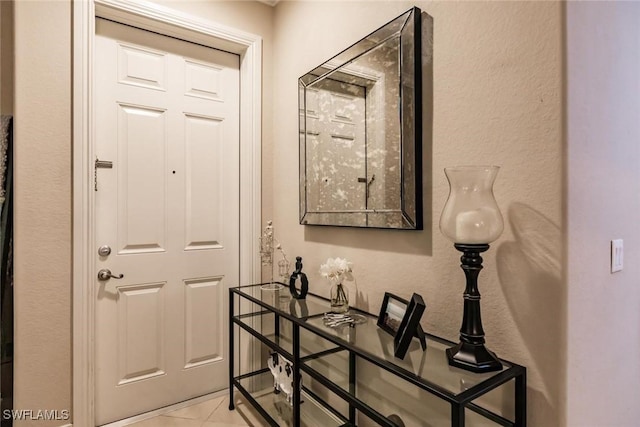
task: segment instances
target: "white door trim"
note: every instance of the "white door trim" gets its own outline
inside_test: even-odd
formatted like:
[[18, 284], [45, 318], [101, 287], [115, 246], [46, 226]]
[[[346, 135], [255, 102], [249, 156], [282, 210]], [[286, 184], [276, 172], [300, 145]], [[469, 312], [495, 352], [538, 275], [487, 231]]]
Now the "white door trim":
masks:
[[240, 283], [257, 283], [260, 277], [260, 261], [258, 255], [258, 237], [261, 226], [261, 80], [262, 38], [257, 36], [195, 17], [158, 5], [140, 0], [75, 0], [73, 7], [73, 174], [73, 320], [73, 364], [72, 415], [75, 426], [94, 426], [94, 390], [95, 386], [94, 343], [95, 289], [91, 286], [95, 281], [95, 245], [92, 227], [94, 216], [93, 164], [95, 157], [93, 150], [94, 126], [92, 81], [95, 28], [95, 18], [100, 17], [235, 53], [240, 57]]

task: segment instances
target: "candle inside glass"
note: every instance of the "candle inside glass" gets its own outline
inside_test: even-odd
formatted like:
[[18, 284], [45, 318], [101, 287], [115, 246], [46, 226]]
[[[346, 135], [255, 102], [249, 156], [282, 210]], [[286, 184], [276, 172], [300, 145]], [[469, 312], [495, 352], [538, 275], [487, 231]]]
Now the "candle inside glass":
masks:
[[499, 169], [497, 166], [466, 166], [462, 167], [445, 168], [445, 173], [450, 185], [450, 192], [440, 219], [440, 228], [444, 235], [455, 243], [464, 244], [487, 244], [498, 238], [504, 229], [503, 220], [493, 194], [493, 183]]

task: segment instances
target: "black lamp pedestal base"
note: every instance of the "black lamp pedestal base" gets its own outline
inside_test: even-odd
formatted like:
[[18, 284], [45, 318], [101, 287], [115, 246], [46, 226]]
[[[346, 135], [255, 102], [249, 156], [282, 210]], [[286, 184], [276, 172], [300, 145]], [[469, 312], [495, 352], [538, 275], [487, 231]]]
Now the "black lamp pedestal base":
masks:
[[466, 277], [466, 288], [464, 294], [464, 309], [462, 325], [460, 331], [460, 342], [446, 351], [448, 359], [450, 365], [474, 372], [485, 372], [502, 370], [502, 365], [496, 355], [485, 347], [484, 331], [482, 325], [480, 305], [480, 295], [477, 285], [477, 278], [482, 267], [482, 258], [480, 254], [490, 248], [488, 244], [456, 244], [455, 248], [463, 253], [461, 260], [461, 265]]
[[474, 372], [480, 373], [485, 372], [498, 371], [502, 369], [502, 364], [494, 353], [486, 348], [483, 344], [479, 345], [475, 345], [468, 343], [460, 342], [457, 345], [446, 350], [448, 361], [450, 365]]

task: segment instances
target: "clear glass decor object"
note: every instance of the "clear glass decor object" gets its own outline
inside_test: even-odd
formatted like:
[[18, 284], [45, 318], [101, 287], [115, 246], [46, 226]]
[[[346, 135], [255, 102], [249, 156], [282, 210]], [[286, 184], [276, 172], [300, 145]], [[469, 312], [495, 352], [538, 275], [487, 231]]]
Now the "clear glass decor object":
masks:
[[335, 313], [346, 313], [349, 309], [349, 297], [348, 290], [343, 284], [343, 280], [353, 280], [352, 271], [352, 263], [344, 258], [335, 257], [337, 258], [328, 258], [326, 262], [320, 266], [320, 275], [328, 279], [331, 285], [330, 292], [330, 297], [331, 311]]
[[492, 242], [500, 236], [504, 228], [503, 219], [493, 193], [493, 185], [499, 170], [499, 166], [459, 166], [445, 168], [444, 170], [450, 186], [450, 192], [442, 212], [440, 220], [440, 231], [454, 243], [467, 244], [487, 244]]
[[[280, 244], [276, 242], [273, 223], [270, 219], [260, 238], [260, 256], [262, 265], [270, 268], [271, 272], [270, 278], [271, 278], [270, 282], [263, 285], [260, 289], [264, 290], [275, 291], [285, 287], [281, 284], [277, 283], [274, 279], [274, 256], [276, 248], [281, 249]], [[286, 259], [285, 255], [284, 259]]]
[[330, 298], [331, 312], [336, 313], [346, 313], [349, 309], [349, 293], [348, 289], [341, 283], [336, 283], [338, 284], [333, 284], [330, 290]]
[[278, 261], [278, 274], [280, 278], [280, 281], [284, 283], [288, 283], [289, 278], [290, 274], [289, 269], [290, 271], [290, 262], [286, 259], [286, 255], [282, 259]]

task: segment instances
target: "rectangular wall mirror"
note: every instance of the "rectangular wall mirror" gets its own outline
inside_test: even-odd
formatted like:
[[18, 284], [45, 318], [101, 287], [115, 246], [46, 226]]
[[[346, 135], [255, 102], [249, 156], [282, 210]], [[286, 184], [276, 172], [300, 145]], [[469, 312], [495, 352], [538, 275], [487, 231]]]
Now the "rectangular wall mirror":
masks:
[[300, 188], [300, 224], [401, 229], [422, 229], [421, 142], [422, 135], [421, 32], [420, 9], [412, 8], [308, 73], [299, 78]]

